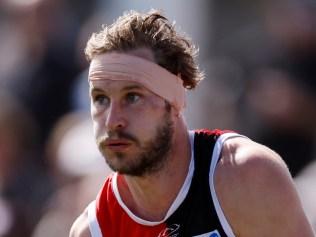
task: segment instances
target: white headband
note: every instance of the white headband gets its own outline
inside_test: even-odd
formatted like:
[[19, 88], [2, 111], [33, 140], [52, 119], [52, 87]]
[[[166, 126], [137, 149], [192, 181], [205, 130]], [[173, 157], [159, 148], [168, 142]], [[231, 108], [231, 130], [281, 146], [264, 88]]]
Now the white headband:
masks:
[[180, 112], [184, 109], [186, 104], [185, 97], [185, 89], [183, 85], [183, 82], [180, 77], [176, 76], [157, 64], [142, 58], [136, 56], [120, 53], [104, 53], [96, 56], [92, 59], [89, 70], [89, 81], [100, 80], [112, 80], [131, 81], [139, 83], [152, 92], [166, 100]]

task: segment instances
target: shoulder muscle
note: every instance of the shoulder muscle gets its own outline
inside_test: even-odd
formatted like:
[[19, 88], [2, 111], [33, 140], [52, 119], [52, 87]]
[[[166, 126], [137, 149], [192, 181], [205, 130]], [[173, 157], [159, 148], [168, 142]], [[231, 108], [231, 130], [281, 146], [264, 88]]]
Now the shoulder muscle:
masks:
[[289, 237], [293, 236], [314, 236], [304, 213], [290, 174], [283, 160], [275, 152], [264, 146], [247, 139], [241, 138], [235, 138], [227, 141], [223, 148], [222, 157], [219, 163], [215, 176], [216, 189], [222, 206], [227, 217], [237, 235], [242, 237], [253, 236], [285, 236]]

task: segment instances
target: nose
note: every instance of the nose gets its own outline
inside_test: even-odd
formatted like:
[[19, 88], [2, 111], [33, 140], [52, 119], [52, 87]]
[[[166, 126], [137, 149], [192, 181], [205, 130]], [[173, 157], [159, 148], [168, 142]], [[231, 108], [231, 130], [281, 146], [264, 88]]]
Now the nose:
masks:
[[105, 122], [105, 126], [108, 131], [115, 131], [120, 130], [126, 127], [127, 122], [123, 110], [119, 104], [115, 102], [111, 102], [110, 106], [108, 109], [107, 117], [106, 118]]

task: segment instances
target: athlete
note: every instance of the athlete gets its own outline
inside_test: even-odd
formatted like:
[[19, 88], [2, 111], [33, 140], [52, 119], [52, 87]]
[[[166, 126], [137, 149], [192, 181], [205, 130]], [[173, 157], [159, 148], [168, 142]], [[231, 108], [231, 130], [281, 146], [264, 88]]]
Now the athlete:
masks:
[[107, 163], [114, 171], [106, 180], [97, 197], [75, 221], [70, 231], [70, 237], [222, 237], [226, 236], [231, 237], [313, 237], [314, 233], [306, 217], [286, 165], [278, 155], [268, 148], [232, 131], [208, 130], [188, 131], [183, 115], [186, 89], [193, 89], [203, 77], [195, 61], [196, 51], [191, 41], [178, 33], [166, 18], [158, 12], [154, 10], [144, 14], [133, 11], [126, 13], [111, 25], [104, 28], [89, 39], [85, 52], [90, 62], [89, 79], [92, 117], [96, 142]]

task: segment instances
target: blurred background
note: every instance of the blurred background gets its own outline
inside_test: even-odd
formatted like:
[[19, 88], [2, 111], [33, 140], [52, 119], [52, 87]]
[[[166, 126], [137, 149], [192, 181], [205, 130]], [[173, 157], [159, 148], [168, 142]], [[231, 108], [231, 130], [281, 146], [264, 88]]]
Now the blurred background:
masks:
[[89, 113], [87, 70], [88, 65], [84, 57], [83, 50], [92, 32], [99, 31], [102, 24], [110, 24], [125, 11], [132, 9], [144, 11], [154, 8], [162, 10], [169, 19], [176, 22], [177, 29], [189, 35], [199, 48], [198, 63], [207, 76], [199, 87], [188, 94], [188, 107], [185, 115], [190, 128], [209, 128], [232, 129], [272, 148], [283, 157], [293, 176], [307, 214], [316, 229], [316, 31], [316, 0], [259, 0], [255, 1], [239, 0], [162, 0], [158, 1], [142, 0], [0, 0], [0, 237], [14, 237], [67, 236], [72, 223], [90, 201], [94, 199], [105, 175], [110, 172], [99, 153], [94, 143]]

